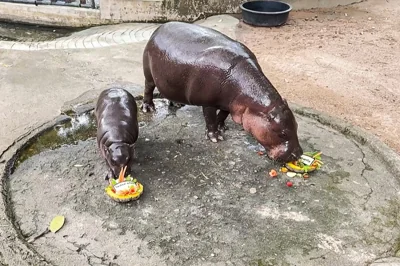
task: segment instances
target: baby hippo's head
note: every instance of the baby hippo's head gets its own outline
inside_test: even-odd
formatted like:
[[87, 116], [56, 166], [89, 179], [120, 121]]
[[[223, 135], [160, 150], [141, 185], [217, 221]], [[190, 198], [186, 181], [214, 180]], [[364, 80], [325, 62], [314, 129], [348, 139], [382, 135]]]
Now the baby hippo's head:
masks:
[[126, 175], [130, 174], [131, 170], [131, 165], [134, 153], [134, 144], [120, 143], [113, 143], [108, 147], [104, 146], [106, 160], [109, 166], [112, 173], [112, 177], [115, 179], [118, 178], [119, 174], [124, 167], [127, 167], [126, 171]]

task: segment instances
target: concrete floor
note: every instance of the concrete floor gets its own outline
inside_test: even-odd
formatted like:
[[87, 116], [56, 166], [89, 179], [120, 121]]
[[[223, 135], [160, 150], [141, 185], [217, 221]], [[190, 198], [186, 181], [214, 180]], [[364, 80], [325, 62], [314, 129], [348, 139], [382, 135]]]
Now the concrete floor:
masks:
[[[21, 234], [27, 239], [41, 231], [53, 217], [60, 214], [66, 217], [67, 223], [59, 232], [39, 238], [31, 245], [49, 263], [56, 265], [231, 265], [264, 265], [345, 266], [364, 265], [390, 253], [395, 246], [400, 230], [396, 225], [396, 212], [400, 187], [397, 179], [368, 147], [363, 146], [312, 119], [298, 116], [300, 142], [304, 150], [324, 150], [324, 168], [310, 175], [309, 180], [298, 177], [291, 178], [282, 173], [275, 179], [266, 174], [273, 168], [278, 169], [278, 165], [257, 154], [260, 146], [239, 127], [229, 120], [225, 141], [215, 144], [204, 138], [204, 123], [201, 108], [188, 106], [177, 110], [161, 100], [156, 100], [157, 113], [140, 115], [140, 135], [137, 145], [137, 158], [133, 165], [133, 175], [145, 186], [145, 192], [139, 201], [127, 204], [114, 203], [104, 193], [106, 167], [97, 150], [94, 127], [85, 119], [67, 139], [63, 136], [64, 128], [56, 128], [60, 141], [66, 142], [80, 135], [86, 135], [89, 139], [41, 153], [25, 160], [10, 177], [9, 191], [10, 195], [9, 208], [14, 214]], [[385, 176], [385, 182], [379, 182], [376, 176]], [[286, 181], [293, 181], [294, 187], [286, 187]], [[44, 136], [37, 142], [44, 144], [48, 138]], [[85, 127], [91, 134], [82, 134]]]

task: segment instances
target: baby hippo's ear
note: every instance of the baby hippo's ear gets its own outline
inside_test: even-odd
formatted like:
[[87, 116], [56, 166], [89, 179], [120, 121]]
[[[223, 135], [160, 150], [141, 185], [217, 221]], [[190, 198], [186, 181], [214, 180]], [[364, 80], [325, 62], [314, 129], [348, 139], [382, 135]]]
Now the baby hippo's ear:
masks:
[[134, 144], [130, 144], [129, 147], [132, 149], [134, 149], [136, 145], [136, 143], [132, 143]]

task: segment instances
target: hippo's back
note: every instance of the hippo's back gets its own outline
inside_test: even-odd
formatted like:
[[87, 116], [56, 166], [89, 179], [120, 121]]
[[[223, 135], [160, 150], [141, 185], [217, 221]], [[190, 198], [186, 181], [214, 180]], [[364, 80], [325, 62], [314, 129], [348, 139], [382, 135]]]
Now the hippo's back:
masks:
[[132, 94], [123, 89], [117, 88], [110, 88], [102, 92], [99, 97], [96, 105], [95, 112], [97, 123], [97, 131], [98, 141], [107, 142], [118, 142], [133, 143], [137, 140], [138, 134], [137, 105], [135, 99]]
[[[168, 22], [159, 27], [152, 35], [146, 46], [143, 56], [143, 62], [144, 74], [147, 81], [154, 82], [159, 91], [167, 98], [176, 102], [195, 105], [207, 105], [211, 102], [219, 103], [221, 95], [221, 84], [225, 83], [230, 77], [230, 73], [235, 66], [250, 64], [258, 69], [257, 61], [253, 53], [244, 45], [215, 30], [198, 25], [180, 22]], [[206, 87], [209, 88], [206, 96], [201, 89]]]
[[150, 44], [156, 46], [158, 50], [162, 53], [164, 52], [171, 60], [175, 58], [190, 60], [200, 56], [206, 50], [210, 48], [216, 48], [214, 47], [229, 49], [230, 51], [234, 51], [239, 55], [246, 57], [250, 56], [247, 48], [240, 43], [215, 30], [194, 24], [179, 22], [168, 22], [159, 27], [152, 35], [149, 41]]

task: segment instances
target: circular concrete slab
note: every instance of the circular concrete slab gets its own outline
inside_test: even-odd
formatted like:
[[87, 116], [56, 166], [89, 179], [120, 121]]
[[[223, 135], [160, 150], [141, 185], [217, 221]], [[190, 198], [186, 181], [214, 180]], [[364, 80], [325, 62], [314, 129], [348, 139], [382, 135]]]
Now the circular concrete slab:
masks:
[[59, 38], [51, 41], [33, 42], [3, 41], [0, 40], [0, 49], [6, 49], [28, 51], [44, 50], [63, 49], [85, 49], [105, 47], [122, 44], [135, 43], [148, 40], [153, 32], [158, 28], [159, 24], [137, 23], [129, 23], [125, 24], [113, 25], [95, 27], [76, 32], [68, 36]]
[[[25, 42], [15, 41], [4, 41], [0, 40], [0, 49], [11, 50], [32, 51], [43, 50], [66, 49], [88, 49], [106, 47], [124, 44], [130, 44], [147, 41], [160, 24], [154, 23], [124, 23], [120, 24], [93, 27], [81, 31], [75, 32], [68, 36], [49, 41], [29, 41]], [[204, 20], [198, 21], [195, 23], [223, 32], [231, 38], [235, 38], [235, 30], [236, 26], [239, 22], [239, 20], [229, 15], [216, 15], [208, 18]]]
[[[337, 132], [308, 118], [298, 116], [300, 140], [305, 151], [322, 150], [325, 166], [306, 180], [291, 178], [295, 185], [290, 188], [286, 186], [287, 176], [283, 175], [273, 179], [268, 176], [268, 170], [279, 167], [256, 153], [259, 148], [250, 137], [229, 119], [230, 130], [226, 132], [226, 141], [214, 144], [204, 139], [204, 124], [201, 108], [188, 106], [172, 111], [163, 100], [157, 100], [157, 114], [140, 114], [141, 126], [137, 149], [138, 157], [133, 166], [133, 173], [144, 185], [145, 191], [140, 201], [124, 204], [113, 203], [104, 193], [106, 167], [97, 150], [94, 137], [82, 142], [72, 137], [63, 141], [73, 143], [44, 151], [21, 162], [10, 178], [10, 191], [13, 210], [20, 230], [26, 238], [43, 230], [55, 215], [66, 216], [66, 224], [59, 232], [47, 234], [33, 243], [33, 248], [50, 262], [56, 265], [310, 265], [364, 265], [395, 251], [398, 245], [399, 183], [372, 151]], [[41, 143], [30, 147], [32, 154], [39, 145], [47, 145], [43, 138]], [[84, 117], [80, 117], [80, 125], [89, 121]], [[59, 132], [66, 134], [65, 129], [57, 128]], [[55, 131], [48, 136], [55, 137]]]

